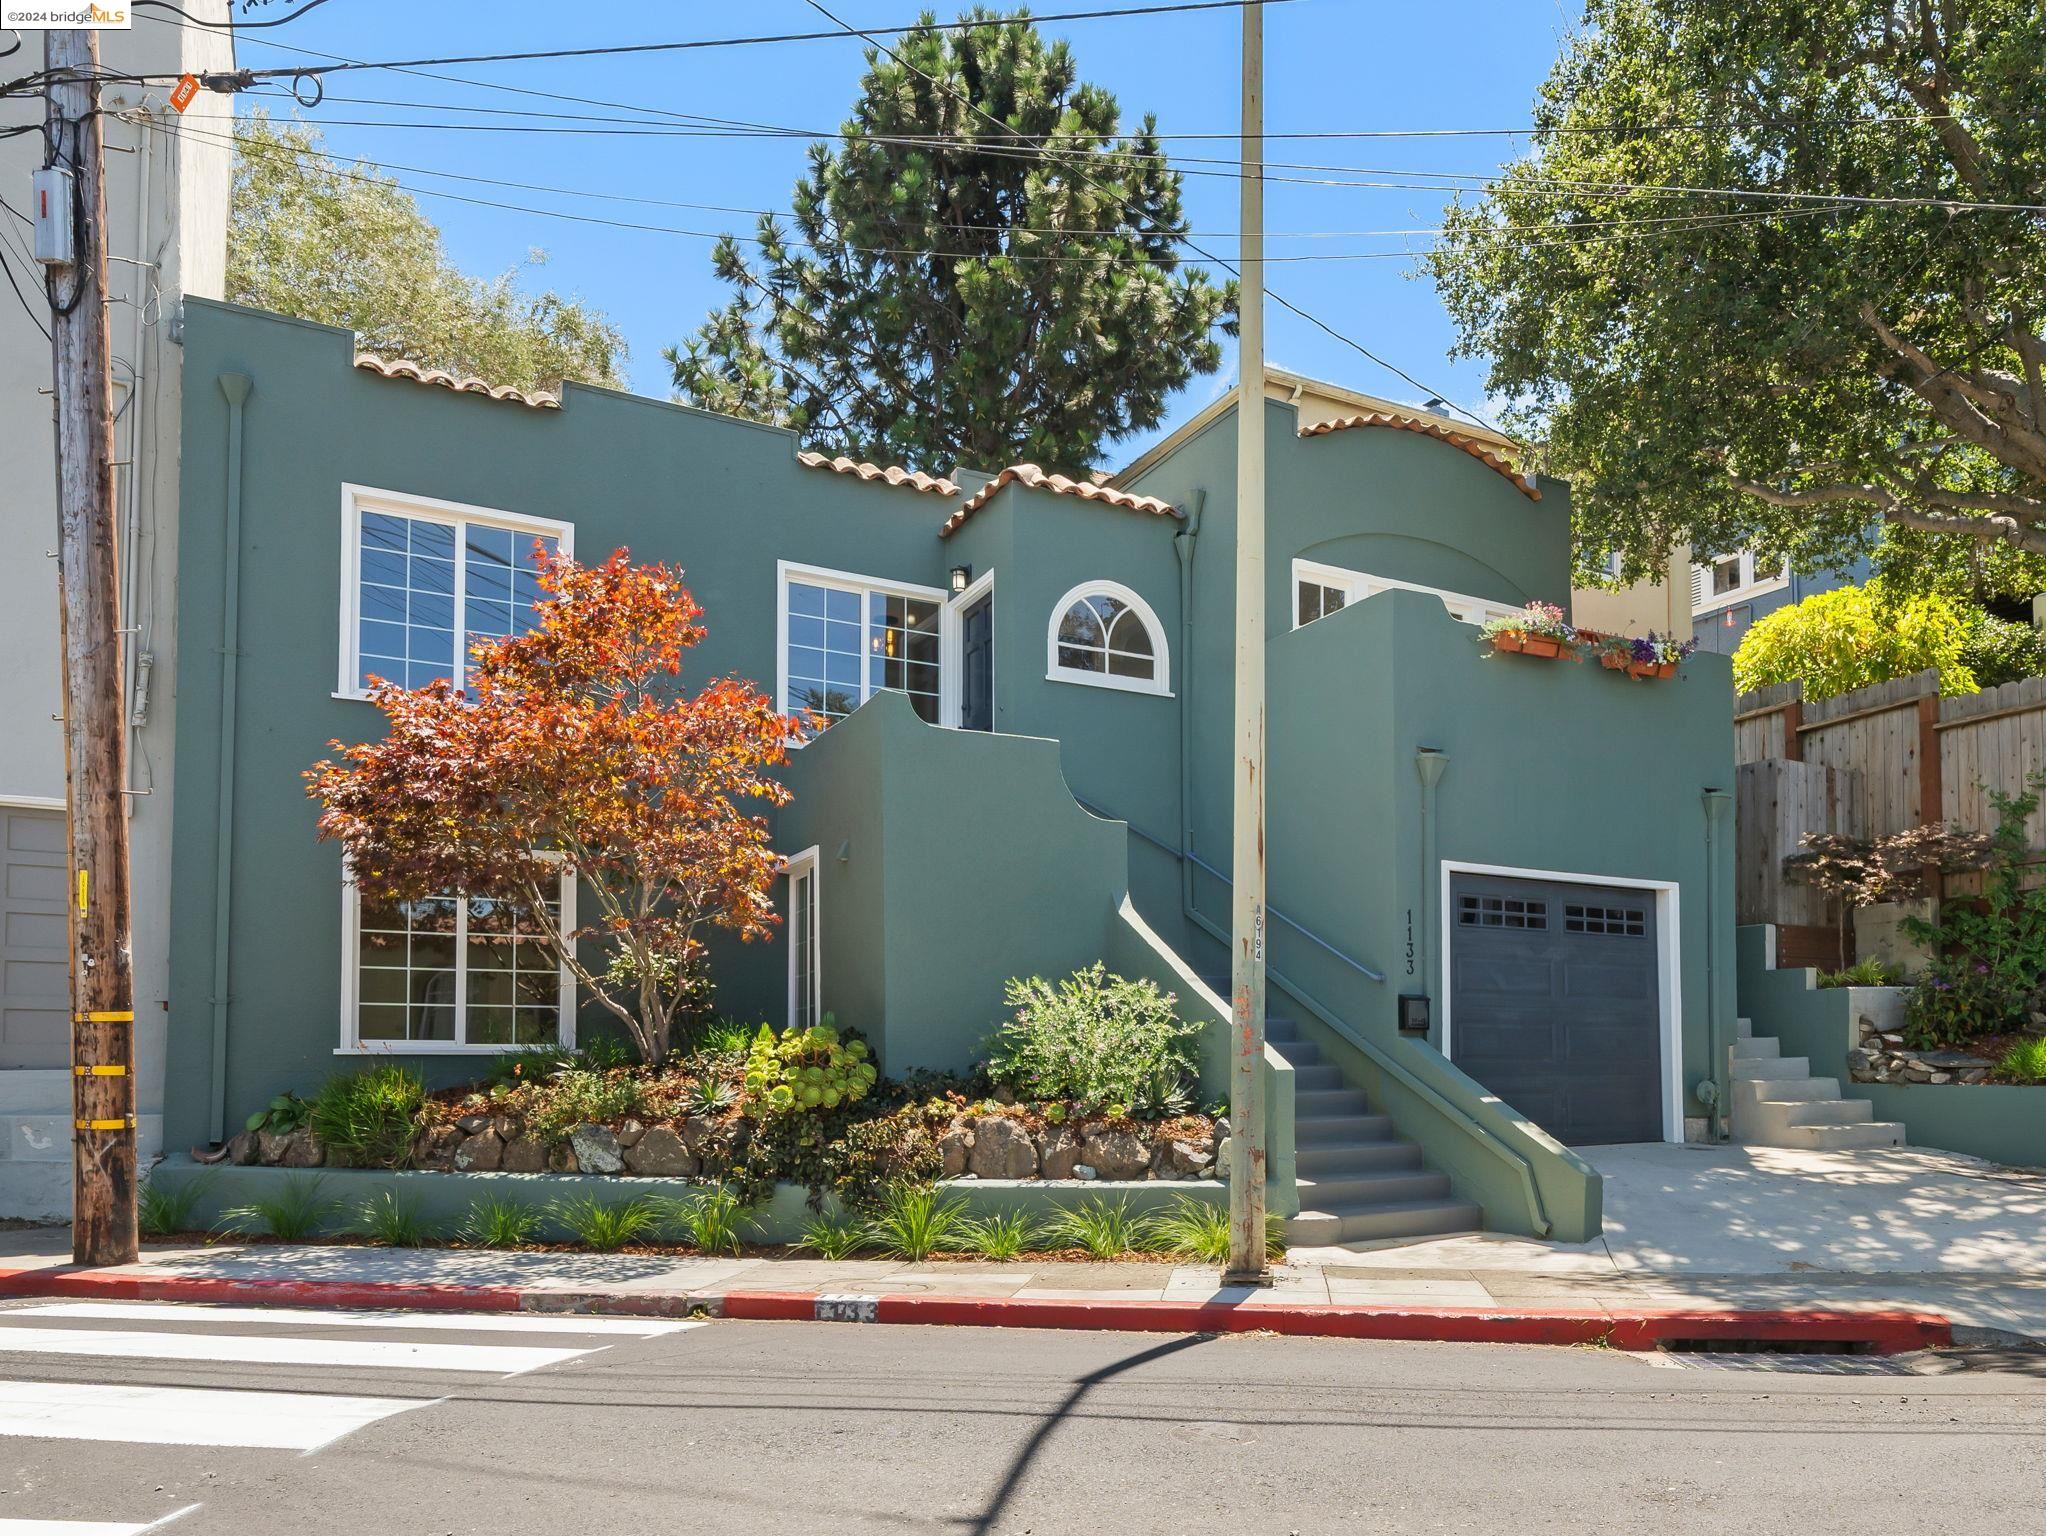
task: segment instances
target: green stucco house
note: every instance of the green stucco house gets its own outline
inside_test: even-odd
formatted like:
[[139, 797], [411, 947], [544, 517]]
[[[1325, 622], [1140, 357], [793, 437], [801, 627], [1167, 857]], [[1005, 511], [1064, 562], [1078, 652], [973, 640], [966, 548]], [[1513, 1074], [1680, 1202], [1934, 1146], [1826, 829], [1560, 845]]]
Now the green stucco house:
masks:
[[[534, 594], [518, 556], [536, 536], [590, 559], [618, 548], [680, 565], [706, 614], [697, 675], [733, 672], [836, 723], [794, 754], [775, 837], [790, 861], [778, 942], [730, 948], [717, 969], [721, 1007], [740, 1018], [808, 1019], [827, 1009], [869, 1034], [887, 1071], [969, 1065], [998, 1015], [1004, 979], [1091, 964], [1158, 979], [1212, 1027], [1211, 1087], [1222, 1091], [1225, 1007], [1208, 980], [1226, 968], [1235, 506], [1232, 394], [1109, 484], [1078, 483], [1025, 466], [942, 478], [800, 453], [790, 433], [594, 387], [530, 397], [356, 353], [347, 332], [194, 300], [186, 324], [173, 906], [176, 928], [165, 1101], [168, 1145], [213, 1141], [280, 1090], [315, 1086], [343, 1057], [391, 1052], [450, 1082], [505, 1046], [574, 1037], [574, 987], [514, 956], [506, 974], [468, 974], [467, 949], [359, 911], [334, 848], [316, 843], [300, 773], [328, 747], [378, 729], [361, 687], [370, 672], [419, 683], [459, 668], [465, 641], [518, 626]], [[1570, 601], [1568, 487], [1523, 477], [1485, 436], [1411, 409], [1318, 416], [1269, 396], [1269, 858], [1273, 1205], [1325, 1240], [1488, 1227], [1576, 1239], [1598, 1230], [1599, 1179], [1571, 1146], [1679, 1138], [1702, 1127], [1733, 1021], [1730, 678], [1724, 658], [1697, 656], [1667, 681], [1490, 652], [1473, 624], [1534, 599]]]

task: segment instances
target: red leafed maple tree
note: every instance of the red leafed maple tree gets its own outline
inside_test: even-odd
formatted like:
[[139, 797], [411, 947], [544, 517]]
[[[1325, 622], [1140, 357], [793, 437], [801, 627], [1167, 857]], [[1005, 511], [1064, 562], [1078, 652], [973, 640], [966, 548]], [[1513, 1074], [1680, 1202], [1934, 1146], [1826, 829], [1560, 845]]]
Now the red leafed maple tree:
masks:
[[[466, 693], [443, 680], [415, 690], [374, 679], [368, 695], [388, 720], [385, 739], [351, 746], [331, 742], [342, 761], [322, 761], [307, 771], [308, 793], [322, 804], [318, 835], [340, 843], [363, 901], [391, 906], [455, 892], [510, 901], [591, 996], [620, 1021], [647, 1062], [667, 1054], [677, 1014], [704, 987], [707, 930], [724, 928], [747, 940], [767, 938], [776, 922], [770, 888], [782, 865], [757, 806], [785, 804], [789, 791], [768, 773], [800, 726], [744, 679], [719, 677], [691, 695], [680, 684], [683, 656], [702, 637], [701, 610], [672, 566], [635, 565], [622, 548], [598, 566], [536, 552], [543, 591], [531, 632], [474, 646]], [[559, 877], [577, 879], [578, 925], [569, 930], [550, 903]]]

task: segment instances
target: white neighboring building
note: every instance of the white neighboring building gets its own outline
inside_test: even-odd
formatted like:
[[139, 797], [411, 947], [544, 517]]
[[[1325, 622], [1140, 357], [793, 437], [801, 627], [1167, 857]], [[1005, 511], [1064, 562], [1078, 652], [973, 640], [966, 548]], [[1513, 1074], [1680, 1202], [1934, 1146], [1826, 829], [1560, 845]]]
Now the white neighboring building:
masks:
[[[182, 115], [169, 106], [167, 84], [104, 88], [110, 319], [116, 426], [116, 489], [128, 698], [134, 963], [141, 1150], [145, 1163], [159, 1151], [170, 935], [168, 901], [180, 426], [180, 298], [223, 294], [231, 168], [231, 98], [204, 91]], [[64, 759], [58, 717], [61, 695], [55, 550], [56, 530], [50, 343], [0, 281], [0, 519], [9, 556], [0, 565], [0, 920], [0, 1216], [69, 1219], [71, 1103], [64, 886]], [[228, 0], [182, 0], [191, 16], [219, 27], [156, 20], [170, 12], [142, 12], [132, 30], [99, 32], [102, 66], [121, 73], [171, 76], [232, 68]], [[0, 141], [0, 239], [8, 271], [47, 324], [40, 268], [33, 267], [27, 213], [32, 171], [43, 162], [40, 133]], [[0, 128], [43, 118], [43, 101], [33, 96], [0, 101]], [[41, 67], [43, 35], [25, 30], [21, 48], [0, 70], [11, 75]]]

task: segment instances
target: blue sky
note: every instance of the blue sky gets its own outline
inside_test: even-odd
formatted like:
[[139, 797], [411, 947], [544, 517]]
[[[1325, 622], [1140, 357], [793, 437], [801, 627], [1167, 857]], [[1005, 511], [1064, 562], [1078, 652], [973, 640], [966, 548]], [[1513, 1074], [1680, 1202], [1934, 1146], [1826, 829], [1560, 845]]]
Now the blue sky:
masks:
[[[588, 190], [583, 198], [477, 186], [396, 170], [411, 188], [708, 232], [751, 229], [747, 215], [600, 200], [594, 193], [743, 208], [784, 208], [804, 154], [796, 139], [472, 131], [401, 124], [525, 121], [339, 98], [576, 113], [603, 110], [378, 70], [331, 77], [327, 103], [307, 113], [337, 153], [397, 166]], [[1362, 0], [1296, 0], [1267, 10], [1267, 127], [1270, 133], [1520, 127], [1574, 15], [1567, 0], [1467, 0], [1453, 8]], [[1272, 262], [1271, 286], [1457, 403], [1483, 406], [1483, 368], [1447, 360], [1454, 334], [1430, 283], [1402, 253], [1427, 248], [1426, 232], [1438, 223], [1444, 194], [1410, 186], [1278, 184], [1268, 187], [1272, 257], [1374, 254], [1374, 259]], [[258, 69], [301, 60], [278, 42], [371, 60], [826, 29], [828, 23], [801, 0], [755, 0], [747, 5], [568, 6], [554, 0], [334, 0], [286, 26], [245, 34], [239, 60]], [[422, 195], [454, 258], [473, 272], [499, 272], [540, 248], [548, 262], [531, 280], [582, 296], [610, 314], [629, 338], [633, 388], [666, 396], [662, 347], [686, 336], [726, 294], [709, 272], [709, 240], [588, 225]], [[863, 69], [863, 44], [850, 39], [620, 58], [474, 65], [443, 71], [481, 81], [654, 108], [828, 131], [842, 123]], [[1115, 92], [1127, 124], [1150, 110], [1165, 134], [1233, 134], [1237, 127], [1238, 14], [1225, 12], [1051, 23], [1072, 44], [1083, 76]], [[1398, 182], [1417, 172], [1485, 173], [1517, 150], [1519, 138], [1276, 139], [1267, 159], [1392, 173], [1275, 172], [1301, 179]], [[1403, 400], [1425, 395], [1293, 315], [1270, 310], [1267, 352], [1274, 363]], [[1189, 174], [1184, 193], [1191, 225], [1219, 255], [1235, 253], [1236, 181], [1224, 174]], [[873, 28], [913, 20], [918, 0], [829, 0], [850, 24]], [[1217, 395], [1227, 379], [1197, 379], [1173, 405], [1180, 420]], [[1175, 155], [1231, 157], [1232, 141], [1168, 140]], [[1105, 458], [1119, 464], [1145, 445], [1140, 438], [1110, 447]], [[1100, 0], [1047, 0], [1037, 11], [1086, 9]]]

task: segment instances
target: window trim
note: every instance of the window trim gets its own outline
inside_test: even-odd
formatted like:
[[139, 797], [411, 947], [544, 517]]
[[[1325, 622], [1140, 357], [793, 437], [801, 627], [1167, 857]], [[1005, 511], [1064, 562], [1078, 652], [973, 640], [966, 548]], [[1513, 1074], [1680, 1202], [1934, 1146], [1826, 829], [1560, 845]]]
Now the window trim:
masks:
[[[1129, 587], [1115, 581], [1100, 579], [1083, 582], [1073, 587], [1052, 606], [1047, 626], [1047, 680], [1161, 697], [1172, 697], [1170, 648], [1165, 629], [1146, 600]], [[1133, 611], [1145, 628], [1153, 646], [1155, 665], [1153, 678], [1146, 679], [1120, 676], [1066, 667], [1059, 662], [1059, 629], [1066, 614], [1082, 599], [1096, 595], [1115, 598]]]
[[[1756, 553], [1751, 548], [1723, 552], [1693, 564], [1693, 617], [1740, 605], [1754, 598], [1787, 588], [1791, 581], [1787, 559], [1774, 575], [1756, 577]], [[1721, 594], [1712, 592], [1712, 578], [1716, 567], [1729, 559], [1738, 560], [1739, 583]]]
[[797, 960], [794, 927], [796, 880], [799, 874], [807, 877], [810, 883], [812, 914], [810, 982], [817, 1009], [817, 1022], [822, 1020], [821, 866], [818, 845], [813, 845], [786, 858], [784, 872], [788, 879], [787, 896], [788, 948], [785, 1022], [788, 1028], [797, 1028]]
[[[861, 575], [857, 573], [777, 559], [776, 568], [775, 603], [776, 620], [776, 709], [784, 716], [793, 713], [789, 696], [789, 617], [788, 587], [791, 580], [862, 594], [861, 612], [863, 638], [871, 621], [871, 607], [864, 599], [869, 592], [933, 602], [939, 610], [939, 724], [957, 716], [956, 682], [947, 664], [947, 635], [956, 623], [956, 613], [950, 608], [950, 593], [940, 588]], [[871, 688], [866, 649], [863, 645], [860, 706], [880, 691], [901, 691]], [[789, 746], [800, 747], [807, 738], [791, 738]]]
[[348, 483], [343, 483], [341, 506], [341, 581], [337, 686], [334, 698], [366, 701], [369, 692], [359, 684], [359, 654], [361, 583], [361, 520], [365, 511], [442, 523], [456, 527], [455, 626], [458, 671], [467, 669], [462, 610], [465, 556], [459, 529], [466, 522], [541, 537], [555, 537], [560, 553], [573, 556], [573, 522]]
[[[1519, 606], [1307, 559], [1295, 556], [1291, 564], [1290, 607], [1294, 630], [1303, 627], [1298, 620], [1300, 587], [1304, 581], [1343, 590], [1346, 609], [1386, 590], [1404, 590], [1437, 597], [1456, 621], [1479, 626], [1491, 618], [1509, 617], [1524, 610]], [[1473, 611], [1470, 615], [1458, 612], [1459, 606]]]
[[[438, 1041], [363, 1039], [359, 1032], [361, 901], [359, 889], [344, 865], [343, 888], [340, 1044], [333, 1053], [338, 1056], [382, 1055], [495, 1056], [535, 1047], [512, 1044], [475, 1044], [464, 1040]], [[561, 1020], [556, 1039], [560, 1047], [572, 1049], [576, 1043], [577, 981], [569, 966], [559, 964]], [[562, 877], [560, 901], [563, 931], [573, 931], [576, 924], [577, 880], [572, 873]], [[459, 946], [457, 950], [457, 1033], [466, 1025], [466, 967]], [[542, 854], [543, 858], [559, 862], [559, 854]]]

